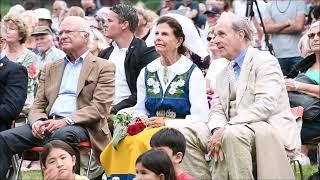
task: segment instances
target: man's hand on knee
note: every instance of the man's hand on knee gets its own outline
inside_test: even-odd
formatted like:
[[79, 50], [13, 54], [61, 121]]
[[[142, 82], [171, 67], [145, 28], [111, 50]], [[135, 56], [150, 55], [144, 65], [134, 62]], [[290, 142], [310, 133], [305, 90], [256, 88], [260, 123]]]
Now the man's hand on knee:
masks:
[[216, 160], [221, 160], [221, 162], [224, 158], [224, 155], [222, 149], [221, 143], [224, 130], [224, 128], [220, 128], [216, 130], [215, 130], [213, 134], [208, 141], [208, 155], [211, 156]]
[[48, 121], [40, 121], [38, 122], [32, 126], [32, 132], [33, 136], [39, 139], [43, 139], [46, 135], [45, 129], [46, 127], [49, 123]]
[[45, 128], [45, 133], [50, 134], [54, 131], [63, 127], [67, 126], [67, 124], [65, 120], [64, 119], [60, 119], [58, 120], [46, 120], [49, 122], [47, 126]]

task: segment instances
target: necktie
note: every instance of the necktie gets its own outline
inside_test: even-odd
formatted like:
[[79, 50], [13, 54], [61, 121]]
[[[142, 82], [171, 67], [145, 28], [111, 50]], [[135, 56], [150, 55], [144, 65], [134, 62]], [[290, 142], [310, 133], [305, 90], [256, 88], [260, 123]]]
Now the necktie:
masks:
[[231, 88], [234, 88], [236, 82], [236, 78], [234, 70], [234, 68], [233, 68], [236, 62], [234, 60], [230, 62], [228, 66], [229, 75], [230, 83]]
[[165, 84], [165, 86], [168, 82], [168, 69], [165, 65], [164, 67], [164, 71], [163, 80]]

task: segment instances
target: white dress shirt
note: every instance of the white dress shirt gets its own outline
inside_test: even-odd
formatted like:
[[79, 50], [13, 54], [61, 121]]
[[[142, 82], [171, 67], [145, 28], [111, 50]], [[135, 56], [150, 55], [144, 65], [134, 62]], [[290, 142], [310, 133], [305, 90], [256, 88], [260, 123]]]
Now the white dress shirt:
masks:
[[[193, 71], [190, 77], [189, 84], [189, 99], [191, 106], [190, 111], [190, 115], [187, 115], [185, 119], [166, 120], [165, 122], [166, 126], [171, 126], [177, 123], [194, 122], [207, 122], [208, 118], [208, 114], [209, 110], [206, 92], [205, 80], [202, 73], [200, 69], [196, 67]], [[134, 115], [139, 116], [148, 116], [149, 114], [145, 107], [146, 94], [145, 77], [145, 67], [141, 71], [138, 78], [137, 83], [137, 104], [133, 107], [134, 111]], [[179, 60], [173, 64], [167, 67], [168, 69], [168, 82], [172, 81], [176, 75], [180, 75], [186, 73], [190, 68], [192, 64], [191, 60], [184, 56], [182, 56]], [[165, 85], [163, 80], [164, 68], [160, 61], [160, 58], [158, 58], [146, 66], [150, 72], [157, 72], [163, 92], [165, 92], [169, 84]]]
[[115, 80], [115, 98], [112, 104], [112, 105], [116, 105], [117, 104], [123, 100], [128, 98], [131, 94], [131, 92], [127, 83], [125, 72], [124, 64], [126, 56], [127, 50], [129, 48], [123, 48], [119, 49], [119, 48], [115, 42], [113, 42], [112, 45], [114, 48], [111, 54], [110, 53], [109, 61], [113, 62], [114, 63], [116, 67]]

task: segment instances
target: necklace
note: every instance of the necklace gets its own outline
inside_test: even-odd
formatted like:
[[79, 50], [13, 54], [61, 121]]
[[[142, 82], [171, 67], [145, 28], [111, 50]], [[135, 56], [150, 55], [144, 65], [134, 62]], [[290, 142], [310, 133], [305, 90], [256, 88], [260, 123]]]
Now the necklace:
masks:
[[291, 3], [291, 0], [289, 0], [289, 2], [287, 6], [283, 11], [281, 10], [280, 9], [278, 5], [278, 0], [276, 0], [276, 4], [277, 10], [281, 13], [285, 13], [288, 9]]

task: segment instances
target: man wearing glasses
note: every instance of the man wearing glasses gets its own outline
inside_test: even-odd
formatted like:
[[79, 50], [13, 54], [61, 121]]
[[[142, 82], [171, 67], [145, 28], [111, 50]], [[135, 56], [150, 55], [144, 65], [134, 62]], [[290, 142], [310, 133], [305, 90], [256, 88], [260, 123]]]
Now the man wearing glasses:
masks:
[[47, 64], [42, 71], [36, 98], [30, 110], [28, 119], [30, 124], [5, 131], [0, 133], [0, 179], [6, 179], [6, 173], [9, 166], [12, 155], [19, 153], [34, 146], [41, 146], [47, 142], [54, 139], [59, 139], [65, 141], [75, 148], [80, 142], [90, 140], [97, 157], [111, 138], [107, 122], [108, 114], [114, 93], [114, 80], [115, 68], [113, 64], [92, 55], [88, 50], [87, 46], [90, 28], [84, 19], [80, 17], [70, 16], [63, 20], [60, 26], [59, 37], [60, 45], [67, 56], [63, 59]]

